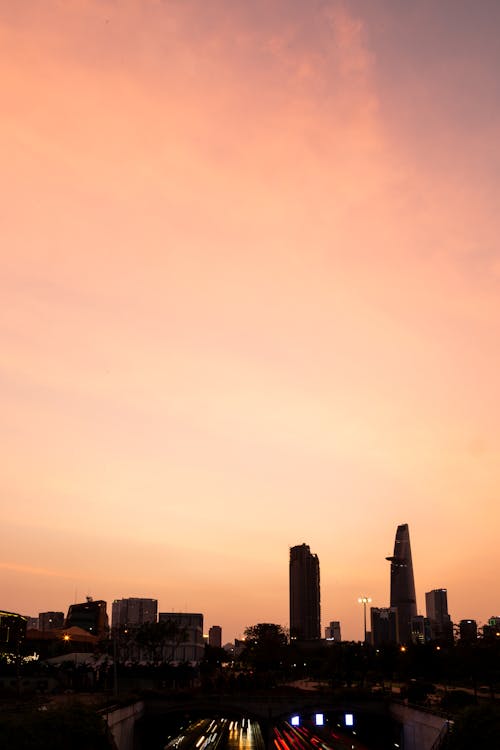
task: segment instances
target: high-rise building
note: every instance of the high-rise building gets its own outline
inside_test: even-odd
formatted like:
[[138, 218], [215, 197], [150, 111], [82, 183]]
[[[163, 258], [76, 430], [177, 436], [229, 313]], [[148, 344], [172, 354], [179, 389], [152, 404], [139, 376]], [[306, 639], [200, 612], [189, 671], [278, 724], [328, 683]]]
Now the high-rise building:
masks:
[[402, 524], [397, 527], [394, 549], [394, 554], [386, 559], [391, 562], [390, 577], [390, 607], [397, 607], [398, 629], [398, 643], [409, 643], [411, 636], [411, 621], [417, 614], [414, 578], [408, 524]]
[[221, 648], [222, 644], [222, 629], [219, 625], [214, 625], [209, 628], [208, 637], [208, 643], [210, 647], [217, 648]]
[[64, 627], [68, 628], [73, 627], [78, 627], [83, 629], [96, 636], [102, 636], [108, 631], [108, 617], [106, 609], [106, 602], [102, 600], [93, 600], [92, 597], [87, 597], [86, 602], [70, 605]]
[[398, 615], [397, 608], [393, 607], [387, 608], [378, 608], [372, 607], [370, 611], [371, 615], [371, 642], [373, 646], [378, 647], [382, 645], [399, 642], [398, 625]]
[[126, 598], [112, 601], [112, 627], [118, 627], [137, 626], [146, 623], [153, 623], [157, 621], [158, 603], [156, 599], [144, 598], [132, 598]]
[[411, 619], [411, 639], [414, 644], [423, 644], [428, 643], [431, 639], [431, 633], [430, 622], [428, 618], [422, 615], [418, 615]]
[[304, 544], [290, 548], [289, 578], [290, 604], [290, 638], [298, 640], [313, 640], [321, 638], [320, 612], [320, 583], [319, 560], [317, 555], [311, 553], [308, 545]]
[[337, 642], [341, 642], [341, 628], [340, 621], [331, 621], [329, 626], [325, 627], [325, 639], [329, 641]]
[[461, 642], [473, 642], [477, 640], [477, 621], [470, 619], [462, 619], [459, 624], [459, 636]]
[[450, 616], [448, 612], [447, 593], [446, 589], [442, 588], [430, 591], [425, 593], [426, 605], [426, 613], [430, 623], [430, 631], [431, 639], [437, 641], [452, 642], [453, 638], [453, 628]]
[[64, 612], [59, 612], [49, 611], [47, 612], [40, 612], [38, 618], [38, 629], [41, 631], [47, 631], [59, 628], [63, 628], [64, 624]]

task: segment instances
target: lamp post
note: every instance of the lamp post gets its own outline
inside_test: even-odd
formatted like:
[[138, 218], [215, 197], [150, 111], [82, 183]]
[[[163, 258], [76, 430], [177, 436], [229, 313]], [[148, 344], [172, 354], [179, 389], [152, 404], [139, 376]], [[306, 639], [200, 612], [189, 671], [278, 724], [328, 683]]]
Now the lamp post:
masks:
[[367, 632], [366, 611], [366, 607], [367, 603], [371, 603], [372, 599], [371, 598], [366, 596], [363, 596], [358, 598], [358, 603], [359, 603], [363, 604], [364, 618], [364, 641], [366, 645], [367, 637]]

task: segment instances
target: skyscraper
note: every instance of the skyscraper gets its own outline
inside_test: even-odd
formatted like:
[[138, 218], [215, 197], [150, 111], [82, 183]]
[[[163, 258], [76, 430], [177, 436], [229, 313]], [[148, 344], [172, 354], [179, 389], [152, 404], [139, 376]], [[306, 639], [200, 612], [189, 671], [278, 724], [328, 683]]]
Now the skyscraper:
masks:
[[390, 576], [390, 607], [397, 607], [398, 633], [398, 642], [407, 644], [411, 638], [411, 621], [417, 614], [414, 578], [408, 524], [402, 524], [397, 527], [393, 556], [385, 558], [391, 563]]
[[431, 639], [438, 641], [446, 641], [448, 642], [453, 640], [453, 633], [451, 619], [448, 613], [447, 593], [447, 589], [436, 589], [425, 593], [426, 603], [426, 613], [430, 623], [431, 633]]
[[290, 638], [300, 640], [313, 640], [321, 638], [320, 614], [320, 583], [319, 560], [317, 555], [311, 553], [308, 545], [303, 544], [290, 548], [289, 582], [290, 598]]

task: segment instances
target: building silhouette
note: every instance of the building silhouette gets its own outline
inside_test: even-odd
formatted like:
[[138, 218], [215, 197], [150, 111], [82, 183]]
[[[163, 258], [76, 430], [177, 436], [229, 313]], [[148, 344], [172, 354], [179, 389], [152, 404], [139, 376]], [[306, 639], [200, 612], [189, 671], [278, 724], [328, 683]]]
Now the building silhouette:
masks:
[[414, 644], [423, 644], [428, 643], [431, 639], [431, 631], [430, 622], [428, 618], [421, 615], [417, 615], [411, 619], [411, 639]]
[[303, 544], [290, 548], [289, 579], [290, 605], [290, 637], [294, 640], [315, 640], [321, 638], [320, 612], [320, 583], [319, 560], [317, 555], [311, 553], [308, 545]]
[[417, 614], [416, 600], [409, 531], [407, 523], [397, 526], [394, 549], [394, 554], [386, 559], [391, 563], [390, 574], [390, 606], [397, 608], [398, 630], [398, 643], [409, 643], [411, 636], [411, 621]]
[[171, 632], [166, 638], [163, 647], [164, 660], [176, 663], [184, 662], [199, 663], [204, 659], [205, 645], [203, 637], [203, 614], [197, 613], [184, 613], [168, 612], [159, 614], [158, 623], [164, 623]]
[[126, 598], [112, 601], [112, 627], [118, 627], [137, 626], [146, 623], [153, 623], [157, 621], [158, 603], [156, 599], [146, 598]]
[[325, 639], [329, 641], [340, 642], [341, 640], [341, 626], [340, 621], [331, 621], [329, 625], [325, 627]]
[[461, 642], [468, 643], [476, 641], [478, 636], [477, 622], [472, 619], [462, 619], [459, 624], [459, 637]]
[[102, 600], [93, 600], [92, 597], [87, 597], [86, 602], [70, 605], [64, 627], [67, 629], [74, 627], [80, 628], [95, 636], [101, 636], [107, 633], [108, 629], [108, 617], [106, 609], [106, 602]]
[[209, 628], [208, 637], [208, 642], [209, 646], [216, 648], [222, 648], [222, 629], [219, 625], [214, 625]]
[[453, 628], [450, 616], [448, 612], [447, 593], [446, 589], [442, 588], [430, 591], [425, 593], [426, 607], [426, 613], [430, 623], [430, 634], [432, 640], [442, 642], [453, 642]]
[[500, 639], [500, 617], [496, 616], [491, 616], [488, 620], [487, 624], [484, 625], [482, 630], [483, 632], [483, 639], [488, 640], [496, 640]]
[[396, 607], [382, 608], [372, 607], [370, 611], [371, 621], [371, 642], [374, 647], [378, 647], [387, 644], [395, 643], [399, 642], [398, 625], [398, 613]]
[[498, 616], [491, 616], [488, 620], [488, 626], [495, 630], [496, 632], [500, 632], [500, 617]]
[[38, 618], [38, 629], [43, 632], [45, 631], [62, 628], [64, 624], [64, 612], [49, 611], [47, 612], [40, 612]]
[[499, 615], [492, 615], [488, 620], [488, 625], [492, 628], [499, 631], [500, 633], [500, 617], [497, 616]]
[[23, 616], [19, 614], [5, 611], [0, 611], [0, 653], [5, 654], [14, 654], [19, 653], [19, 649], [26, 636], [27, 617]]

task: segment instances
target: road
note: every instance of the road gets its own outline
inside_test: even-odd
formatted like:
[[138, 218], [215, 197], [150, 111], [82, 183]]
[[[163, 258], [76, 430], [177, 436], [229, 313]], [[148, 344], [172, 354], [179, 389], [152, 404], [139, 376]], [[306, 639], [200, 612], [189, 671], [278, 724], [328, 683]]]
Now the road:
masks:
[[259, 725], [255, 722], [247, 719], [233, 720], [223, 718], [221, 719], [201, 719], [190, 724], [175, 737], [169, 740], [165, 746], [165, 750], [264, 750], [264, 743]]
[[326, 728], [322, 731], [321, 736], [317, 734], [311, 729], [305, 726], [295, 727], [285, 721], [282, 724], [274, 728], [274, 742], [276, 750], [368, 750], [367, 746], [363, 744], [357, 739], [355, 731], [347, 734], [339, 729]]
[[[237, 720], [223, 719], [200, 719], [183, 728], [177, 736], [169, 739], [163, 750], [264, 750], [265, 745], [259, 724], [248, 719]], [[324, 728], [320, 735], [310, 728], [304, 726], [296, 727], [287, 722], [283, 722], [273, 728], [272, 738], [275, 750], [369, 750], [357, 739], [355, 731], [348, 734], [338, 729]]]
[[229, 726], [226, 746], [227, 750], [264, 750], [264, 743], [260, 727], [256, 722], [244, 719], [241, 721], [234, 721], [230, 722]]

